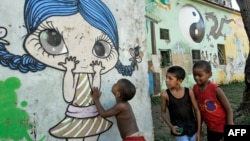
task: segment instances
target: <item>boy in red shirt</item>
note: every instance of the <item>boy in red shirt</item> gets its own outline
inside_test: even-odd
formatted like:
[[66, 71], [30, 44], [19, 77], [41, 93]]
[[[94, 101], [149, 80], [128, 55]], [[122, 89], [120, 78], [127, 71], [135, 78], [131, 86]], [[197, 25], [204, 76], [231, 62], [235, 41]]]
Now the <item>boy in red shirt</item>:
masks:
[[209, 62], [201, 60], [201, 61], [195, 63], [193, 67], [193, 76], [196, 83], [193, 87], [193, 90], [196, 98], [198, 102], [201, 114], [202, 120], [206, 123], [207, 127], [207, 141], [223, 141], [224, 127], [226, 124], [230, 125], [234, 124], [233, 121], [233, 112], [229, 102], [222, 89], [216, 84], [209, 80], [209, 79], [212, 75], [211, 66]]

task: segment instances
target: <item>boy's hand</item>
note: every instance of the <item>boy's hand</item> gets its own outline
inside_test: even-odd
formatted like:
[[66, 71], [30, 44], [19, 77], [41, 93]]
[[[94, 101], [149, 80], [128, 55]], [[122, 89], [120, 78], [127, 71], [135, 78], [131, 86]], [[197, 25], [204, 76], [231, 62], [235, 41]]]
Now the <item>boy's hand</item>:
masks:
[[199, 134], [200, 133], [196, 133], [196, 141], [200, 141], [200, 137], [201, 138]]
[[184, 131], [180, 130], [181, 129], [177, 126], [173, 126], [171, 130], [172, 130], [172, 133], [176, 135], [179, 135]]
[[92, 89], [92, 93], [91, 94], [94, 100], [95, 99], [99, 99], [101, 95], [101, 93], [99, 89], [100, 88], [94, 87]]

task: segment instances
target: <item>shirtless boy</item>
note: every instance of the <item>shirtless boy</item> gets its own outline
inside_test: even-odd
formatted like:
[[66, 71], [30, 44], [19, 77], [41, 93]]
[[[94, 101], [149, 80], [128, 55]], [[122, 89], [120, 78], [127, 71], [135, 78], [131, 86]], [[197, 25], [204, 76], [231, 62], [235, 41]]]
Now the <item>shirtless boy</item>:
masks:
[[94, 87], [92, 90], [92, 96], [99, 114], [104, 118], [115, 116], [117, 121], [118, 128], [123, 141], [146, 141], [142, 134], [139, 131], [135, 117], [131, 106], [128, 101], [132, 99], [136, 93], [136, 89], [133, 83], [126, 79], [119, 79], [116, 84], [114, 84], [112, 88], [112, 92], [114, 95], [116, 99], [116, 103], [111, 109], [105, 110], [104, 109], [101, 104], [99, 100], [101, 93], [99, 89], [99, 88]]

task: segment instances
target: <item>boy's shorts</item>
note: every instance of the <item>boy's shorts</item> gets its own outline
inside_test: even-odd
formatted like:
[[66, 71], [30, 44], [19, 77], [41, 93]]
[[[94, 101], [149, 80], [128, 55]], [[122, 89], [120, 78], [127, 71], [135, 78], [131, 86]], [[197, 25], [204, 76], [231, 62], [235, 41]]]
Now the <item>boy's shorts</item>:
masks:
[[124, 138], [123, 141], [146, 141], [142, 133], [141, 132], [137, 132], [133, 134]]
[[122, 140], [125, 141], [146, 141], [144, 137], [142, 136], [131, 136], [133, 137], [129, 136], [131, 137], [126, 137]]

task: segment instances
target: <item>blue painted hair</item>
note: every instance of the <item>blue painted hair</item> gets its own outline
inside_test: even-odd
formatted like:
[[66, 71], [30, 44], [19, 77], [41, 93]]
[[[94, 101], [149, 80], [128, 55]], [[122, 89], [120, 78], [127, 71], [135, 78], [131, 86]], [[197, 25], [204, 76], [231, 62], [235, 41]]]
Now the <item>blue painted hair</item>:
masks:
[[[93, 26], [98, 29], [105, 33], [112, 41], [118, 53], [119, 47], [119, 40], [117, 27], [116, 22], [112, 14], [106, 5], [102, 1], [98, 0], [26, 0], [24, 10], [24, 15], [25, 25], [27, 29], [28, 34], [33, 33], [37, 28], [39, 24], [48, 18], [54, 16], [66, 16], [75, 14], [79, 12], [86, 21]], [[40, 62], [36, 61], [31, 55], [26, 54], [22, 56], [14, 55], [8, 52], [5, 48], [4, 44], [0, 44], [0, 63], [4, 66], [8, 66], [12, 69], [17, 69], [23, 72], [33, 71], [32, 72], [43, 70], [46, 66]], [[115, 66], [119, 73], [126, 76], [131, 76], [133, 72], [133, 67], [130, 65], [124, 66], [119, 59]]]

